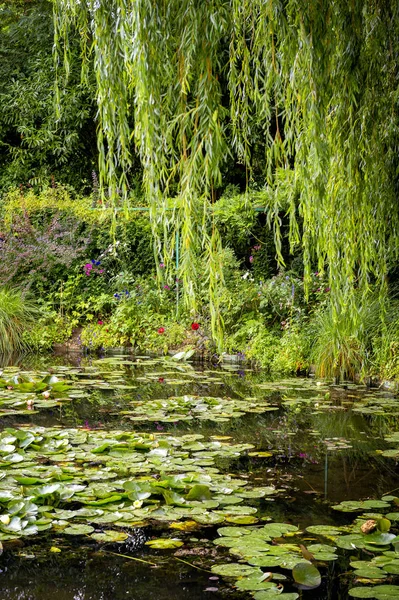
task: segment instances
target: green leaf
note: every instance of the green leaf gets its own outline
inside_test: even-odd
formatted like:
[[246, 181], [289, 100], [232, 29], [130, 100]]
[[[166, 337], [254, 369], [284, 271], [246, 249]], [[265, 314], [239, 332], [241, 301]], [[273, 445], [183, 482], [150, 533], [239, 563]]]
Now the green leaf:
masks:
[[106, 543], [107, 542], [115, 543], [118, 542], [124, 542], [128, 538], [128, 534], [120, 531], [109, 530], [105, 530], [101, 533], [93, 533], [89, 536], [97, 541]]
[[156, 539], [148, 541], [144, 543], [154, 549], [171, 549], [180, 547], [184, 544], [181, 540], [173, 538], [158, 538]]
[[293, 568], [292, 573], [295, 582], [306, 588], [313, 588], [318, 587], [321, 583], [321, 577], [320, 573], [317, 568], [313, 565], [308, 563], [299, 563]]

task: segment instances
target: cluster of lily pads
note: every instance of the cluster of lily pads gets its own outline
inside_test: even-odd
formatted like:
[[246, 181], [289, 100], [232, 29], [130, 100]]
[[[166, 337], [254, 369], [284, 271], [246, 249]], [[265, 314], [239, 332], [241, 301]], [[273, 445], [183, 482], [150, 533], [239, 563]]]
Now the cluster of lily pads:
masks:
[[334, 508], [338, 510], [364, 513], [350, 525], [337, 527], [324, 525], [310, 526], [302, 533], [294, 524], [268, 523], [264, 526], [234, 527], [222, 527], [217, 530], [220, 537], [213, 542], [218, 546], [225, 547], [237, 562], [214, 565], [211, 570], [216, 574], [236, 579], [235, 585], [236, 589], [249, 591], [256, 600], [267, 600], [282, 592], [281, 599], [293, 600], [299, 596], [294, 592], [284, 593], [281, 581], [287, 578], [270, 570], [276, 568], [291, 571], [292, 577], [299, 589], [308, 589], [319, 586], [321, 582], [321, 575], [317, 567], [338, 559], [337, 548], [351, 552], [350, 564], [354, 581], [364, 584], [372, 584], [373, 587], [360, 586], [349, 589], [349, 596], [356, 598], [375, 598], [379, 600], [392, 600], [399, 597], [399, 585], [377, 585], [381, 580], [390, 579], [399, 574], [399, 536], [390, 531], [392, 524], [390, 519], [399, 520], [399, 513], [370, 513], [370, 508], [389, 509], [392, 503], [399, 506], [399, 498], [392, 496], [386, 496], [381, 500], [358, 502], [343, 502]]
[[214, 462], [220, 458], [233, 458], [252, 448], [251, 444], [233, 444], [216, 440], [205, 442], [199, 434], [176, 437], [159, 434], [137, 434], [132, 432], [114, 431], [110, 432], [38, 427], [31, 429], [7, 429], [0, 434], [0, 465], [1, 469], [0, 492], [0, 541], [33, 534], [52, 528], [67, 534], [96, 534], [95, 527], [130, 528], [145, 524], [150, 520], [161, 521], [174, 521], [188, 518], [204, 525], [222, 523], [252, 524], [258, 522], [256, 507], [244, 504], [263, 497], [276, 495], [274, 487], [251, 487], [246, 480], [219, 473]]
[[225, 422], [233, 418], [241, 417], [246, 413], [262, 413], [279, 409], [276, 405], [272, 406], [267, 402], [252, 398], [238, 399], [233, 398], [205, 397], [184, 395], [180, 397], [172, 397], [160, 399], [144, 400], [136, 399], [130, 402], [135, 406], [133, 410], [120, 412], [133, 421], [153, 421], [167, 422], [186, 421], [194, 419], [209, 420], [216, 422]]

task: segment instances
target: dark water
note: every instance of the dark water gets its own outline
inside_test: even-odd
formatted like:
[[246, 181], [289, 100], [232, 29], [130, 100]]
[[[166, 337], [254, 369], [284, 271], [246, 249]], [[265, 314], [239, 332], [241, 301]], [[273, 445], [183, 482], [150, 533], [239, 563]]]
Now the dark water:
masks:
[[[260, 485], [274, 485], [282, 491], [277, 498], [260, 500], [258, 507], [262, 515], [271, 517], [274, 521], [294, 524], [302, 528], [313, 524], [340, 525], [352, 522], [353, 515], [334, 511], [331, 506], [345, 500], [376, 498], [399, 491], [398, 467], [394, 460], [382, 457], [378, 452], [391, 446], [383, 438], [399, 428], [399, 405], [390, 393], [358, 386], [317, 386], [316, 381], [294, 379], [271, 383], [264, 374], [241, 368], [222, 369], [217, 365], [176, 366], [145, 358], [103, 362], [77, 358], [72, 361], [50, 358], [20, 362], [19, 370], [43, 372], [49, 369], [75, 382], [74, 386], [85, 395], [30, 414], [3, 415], [1, 427], [27, 425], [81, 427], [88, 429], [121, 429], [150, 432], [165, 431], [173, 434], [200, 433], [207, 439], [213, 436], [229, 436], [235, 443], [250, 442], [259, 451], [270, 452], [270, 456], [262, 457], [244, 455], [237, 459], [219, 461], [218, 468], [223, 472], [241, 475]], [[222, 578], [215, 578], [208, 570], [225, 551], [211, 543], [217, 535], [215, 527], [205, 527], [193, 534], [183, 534], [189, 552], [179, 559], [170, 551], [152, 551], [142, 546], [135, 549], [109, 544], [104, 546], [47, 535], [9, 543], [0, 559], [0, 597], [12, 600], [173, 600], [192, 600], [212, 598], [252, 598], [247, 592], [238, 593]], [[121, 413], [129, 409], [132, 398], [147, 401], [185, 395], [267, 399], [277, 410], [260, 414], [250, 413], [221, 422], [194, 419], [187, 421], [132, 421]], [[347, 599], [347, 580], [342, 574], [346, 566], [331, 562], [320, 589], [304, 592], [302, 598], [312, 600]], [[372, 402], [388, 399], [388, 409], [359, 412], [353, 409], [366, 398]], [[55, 545], [62, 552], [50, 552]], [[284, 591], [295, 591], [288, 586]]]

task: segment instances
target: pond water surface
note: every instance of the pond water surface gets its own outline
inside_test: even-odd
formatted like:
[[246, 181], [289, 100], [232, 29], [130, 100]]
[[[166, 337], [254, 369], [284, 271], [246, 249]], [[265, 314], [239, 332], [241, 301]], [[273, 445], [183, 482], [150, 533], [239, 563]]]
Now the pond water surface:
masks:
[[[188, 600], [220, 598], [268, 600], [281, 594], [282, 600], [331, 600], [358, 597], [384, 599], [399, 598], [398, 498], [399, 416], [399, 403], [390, 392], [346, 383], [336, 386], [310, 378], [270, 381], [265, 374], [240, 367], [178, 363], [168, 359], [119, 356], [102, 359], [33, 359], [3, 370], [0, 393], [1, 438], [0, 443], [0, 539], [5, 550], [0, 558], [0, 597], [15, 600], [76, 600], [165, 599]], [[322, 581], [303, 579], [292, 571], [299, 564], [315, 566]], [[374, 520], [378, 528], [366, 535], [360, 528], [366, 520]]]

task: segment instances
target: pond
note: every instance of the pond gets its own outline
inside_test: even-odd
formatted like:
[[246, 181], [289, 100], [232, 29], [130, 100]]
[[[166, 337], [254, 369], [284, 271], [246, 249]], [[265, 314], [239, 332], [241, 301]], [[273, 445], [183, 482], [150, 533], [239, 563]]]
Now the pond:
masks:
[[216, 599], [267, 600], [280, 596], [282, 600], [330, 600], [352, 598], [398, 599], [399, 595], [399, 489], [397, 460], [399, 456], [399, 403], [391, 392], [347, 383], [333, 385], [310, 378], [270, 381], [264, 373], [236, 366], [203, 365], [156, 358], [119, 356], [100, 359], [79, 357], [73, 362], [51, 356], [2, 368], [0, 379], [0, 537], [3, 547], [0, 566], [0, 596], [12, 600], [69, 600]]

